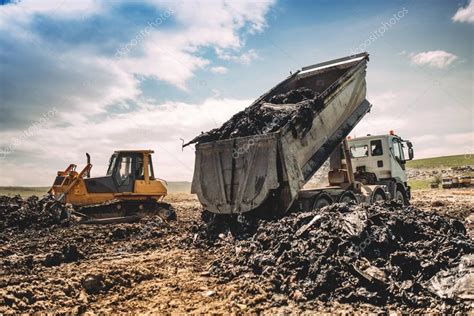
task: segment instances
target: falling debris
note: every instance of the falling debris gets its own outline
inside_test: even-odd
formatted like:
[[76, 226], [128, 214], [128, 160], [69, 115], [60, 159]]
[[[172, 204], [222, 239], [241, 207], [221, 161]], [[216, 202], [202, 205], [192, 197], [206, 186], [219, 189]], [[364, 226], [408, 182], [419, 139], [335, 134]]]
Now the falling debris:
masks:
[[244, 110], [236, 114], [220, 127], [199, 135], [183, 146], [195, 143], [204, 143], [219, 140], [262, 134], [262, 135], [274, 132], [287, 124], [291, 119], [296, 124], [302, 123], [310, 128], [314, 115], [322, 109], [323, 103], [321, 99], [310, 89], [306, 88], [298, 88], [285, 93], [273, 96], [268, 102], [262, 101], [255, 103]]

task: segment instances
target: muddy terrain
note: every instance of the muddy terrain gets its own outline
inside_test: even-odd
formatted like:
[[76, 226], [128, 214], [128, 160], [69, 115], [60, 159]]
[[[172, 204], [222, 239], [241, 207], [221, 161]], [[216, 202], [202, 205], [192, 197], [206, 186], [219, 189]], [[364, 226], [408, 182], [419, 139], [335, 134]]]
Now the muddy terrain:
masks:
[[[473, 190], [465, 189], [460, 204], [449, 202], [449, 196], [437, 196], [440, 190], [416, 193], [413, 202], [416, 208], [408, 210], [395, 206], [364, 208], [356, 206], [332, 206], [326, 210], [296, 214], [275, 222], [266, 222], [248, 226], [247, 235], [234, 236], [226, 229], [210, 232], [201, 220], [199, 204], [193, 195], [183, 194], [171, 196], [168, 201], [175, 205], [179, 220], [166, 222], [157, 217], [146, 218], [137, 223], [106, 225], [79, 225], [75, 216], [68, 217], [59, 209], [36, 199], [7, 201], [18, 205], [11, 214], [19, 214], [34, 224], [25, 226], [24, 221], [5, 220], [6, 212], [0, 213], [5, 224], [0, 234], [0, 313], [47, 311], [54, 312], [208, 312], [359, 311], [401, 310], [406, 311], [469, 311], [473, 292], [465, 283], [472, 279], [472, 241], [464, 231], [465, 219], [472, 211]], [[36, 211], [27, 212], [27, 206]]]

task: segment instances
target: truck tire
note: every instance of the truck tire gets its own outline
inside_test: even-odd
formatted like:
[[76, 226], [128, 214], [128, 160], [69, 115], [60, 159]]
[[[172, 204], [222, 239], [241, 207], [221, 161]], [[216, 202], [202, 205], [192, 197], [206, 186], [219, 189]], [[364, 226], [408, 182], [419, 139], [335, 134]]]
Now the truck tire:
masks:
[[320, 209], [321, 208], [329, 205], [333, 203], [333, 201], [329, 195], [323, 193], [321, 194], [320, 194], [315, 197], [313, 205], [312, 210]]
[[215, 219], [216, 215], [216, 214], [213, 213], [206, 210], [203, 210], [201, 214], [201, 220], [205, 223], [209, 223], [213, 221]]
[[371, 204], [376, 203], [374, 202], [385, 201], [386, 199], [386, 195], [384, 191], [380, 188], [377, 188], [372, 194], [370, 201]]
[[405, 189], [399, 185], [398, 184], [394, 195], [394, 200], [399, 202], [403, 204], [404, 205], [408, 205], [408, 200], [406, 194]]
[[349, 191], [344, 191], [340, 196], [338, 200], [339, 203], [348, 203], [352, 201], [357, 202], [357, 199], [353, 192]]

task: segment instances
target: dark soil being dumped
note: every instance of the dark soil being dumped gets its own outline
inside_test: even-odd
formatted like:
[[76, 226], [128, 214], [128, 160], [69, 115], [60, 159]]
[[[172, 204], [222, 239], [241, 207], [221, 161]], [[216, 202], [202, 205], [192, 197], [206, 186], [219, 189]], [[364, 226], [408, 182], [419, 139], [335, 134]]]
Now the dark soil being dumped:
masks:
[[306, 127], [311, 127], [312, 122], [314, 115], [322, 109], [323, 105], [322, 100], [311, 90], [307, 88], [297, 88], [286, 93], [273, 96], [268, 102], [261, 101], [250, 106], [235, 115], [221, 126], [198, 136], [184, 146], [195, 143], [204, 143], [213, 141], [261, 134], [262, 135], [277, 131], [291, 120], [295, 125], [300, 124]]
[[[467, 236], [465, 226], [457, 219], [391, 203], [368, 206], [337, 204], [316, 211], [294, 214], [277, 221], [260, 221], [251, 237], [240, 240], [230, 237], [230, 232], [221, 234], [217, 241], [223, 257], [213, 262], [210, 272], [224, 282], [237, 282], [248, 295], [258, 295], [278, 306], [289, 301], [307, 302], [314, 300], [355, 304], [368, 303], [380, 306], [404, 306], [412, 309], [445, 306], [444, 311], [466, 311], [470, 306], [459, 297], [474, 280], [474, 242]], [[449, 285], [444, 278], [446, 274], [450, 274]], [[215, 242], [215, 235], [209, 237]]]

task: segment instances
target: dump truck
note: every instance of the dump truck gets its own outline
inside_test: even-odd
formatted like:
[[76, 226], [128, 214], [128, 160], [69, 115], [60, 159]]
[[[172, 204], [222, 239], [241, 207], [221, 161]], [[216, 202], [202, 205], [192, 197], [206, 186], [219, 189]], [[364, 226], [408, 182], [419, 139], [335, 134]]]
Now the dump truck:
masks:
[[[406, 179], [404, 150], [408, 150], [408, 160], [413, 158], [412, 144], [393, 133], [357, 139], [347, 140], [349, 133], [370, 110], [372, 106], [366, 98], [366, 67], [369, 57], [367, 52], [305, 67], [292, 74], [258, 99], [253, 103], [276, 108], [280, 105], [265, 105], [276, 95], [300, 88], [308, 88], [316, 93], [321, 106], [318, 112], [306, 113], [306, 119], [293, 118], [278, 130], [259, 134], [220, 140], [198, 142], [195, 147], [195, 165], [191, 191], [195, 193], [206, 211], [217, 214], [241, 214], [253, 211], [268, 216], [280, 216], [292, 209], [314, 209], [335, 202], [371, 202], [396, 198], [406, 204], [410, 197], [410, 190]], [[316, 189], [303, 189], [305, 185], [330, 156], [329, 186]], [[382, 150], [379, 154], [369, 149], [378, 144]], [[369, 154], [358, 155], [361, 145]], [[365, 181], [356, 181], [362, 177]]]

